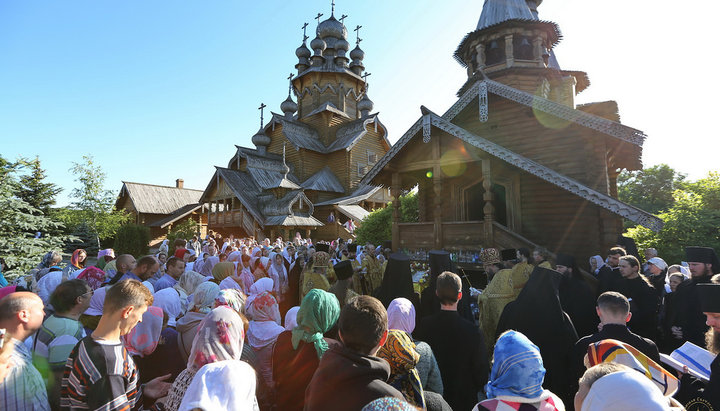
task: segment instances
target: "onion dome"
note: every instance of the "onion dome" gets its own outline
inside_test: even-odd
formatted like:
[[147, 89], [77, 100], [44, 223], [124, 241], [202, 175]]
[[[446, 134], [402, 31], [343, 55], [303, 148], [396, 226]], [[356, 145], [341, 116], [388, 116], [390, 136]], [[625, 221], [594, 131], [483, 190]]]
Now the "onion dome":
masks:
[[286, 117], [292, 117], [293, 114], [298, 110], [298, 106], [292, 99], [290, 95], [288, 95], [287, 99], [281, 103], [280, 107], [282, 112], [284, 113]]
[[364, 51], [358, 47], [360, 46], [358, 44], [350, 53], [350, 58], [355, 61], [362, 61], [364, 58]]
[[374, 106], [374, 103], [368, 98], [367, 94], [365, 94], [362, 99], [358, 102], [357, 107], [360, 112], [361, 112], [363, 117], [367, 116]]
[[311, 52], [307, 47], [304, 41], [301, 46], [296, 49], [296, 55], [299, 59], [308, 58], [311, 56]]
[[252, 143], [257, 147], [266, 147], [271, 143], [271, 139], [265, 133], [263, 128], [261, 127], [258, 131], [252, 138]]
[[344, 56], [344, 52], [348, 52], [350, 44], [344, 39], [339, 39], [335, 44], [335, 48], [338, 52], [339, 55], [342, 50]]
[[347, 36], [347, 28], [332, 15], [330, 18], [322, 22], [318, 25], [316, 30], [317, 36], [321, 38], [330, 37], [334, 37], [340, 39], [345, 39]]
[[312, 40], [310, 45], [313, 51], [314, 50], [315, 51], [315, 55], [322, 55], [322, 53], [326, 48], [327, 47], [326, 42], [321, 39], [320, 37], [316, 37], [316, 38]]

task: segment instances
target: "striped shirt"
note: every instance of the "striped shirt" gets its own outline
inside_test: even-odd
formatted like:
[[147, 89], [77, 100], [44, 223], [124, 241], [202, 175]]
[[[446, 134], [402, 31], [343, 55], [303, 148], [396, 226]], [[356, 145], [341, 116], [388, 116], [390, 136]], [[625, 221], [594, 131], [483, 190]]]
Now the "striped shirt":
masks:
[[51, 370], [55, 370], [62, 371], [72, 350], [79, 340], [85, 336], [84, 328], [79, 321], [53, 314], [46, 319], [36, 334], [33, 351], [34, 359], [37, 367], [39, 362], [48, 361]]
[[72, 351], [66, 363], [62, 382], [60, 406], [64, 409], [120, 410], [124, 411], [139, 408], [143, 403], [139, 400], [142, 396], [141, 388], [138, 384], [138, 372], [132, 359], [126, 350], [122, 343], [100, 343], [89, 336], [82, 339]]
[[32, 365], [32, 356], [30, 351], [21, 341], [13, 340], [14, 344], [14, 349], [9, 358], [9, 361], [12, 366], [4, 380], [0, 384], [0, 410], [5, 411], [28, 410], [50, 410], [47, 395], [46, 387], [40, 374], [36, 368]]

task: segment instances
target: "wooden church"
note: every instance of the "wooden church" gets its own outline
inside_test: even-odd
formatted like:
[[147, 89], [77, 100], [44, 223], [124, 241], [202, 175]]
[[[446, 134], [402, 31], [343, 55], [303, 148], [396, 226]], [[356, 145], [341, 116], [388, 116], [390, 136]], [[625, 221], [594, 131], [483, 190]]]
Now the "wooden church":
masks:
[[642, 131], [620, 124], [617, 104], [613, 101], [576, 105], [574, 97], [590, 85], [586, 73], [561, 69], [552, 50], [562, 37], [557, 24], [538, 19], [537, 8], [541, 0], [486, 0], [477, 27], [460, 42], [454, 57], [467, 71], [468, 80], [458, 92], [458, 100], [444, 113], [436, 113], [422, 106], [419, 119], [370, 170], [358, 184], [389, 187], [393, 196], [418, 186], [419, 222], [400, 223], [398, 205], [394, 204], [392, 234], [393, 248], [416, 249], [443, 248], [462, 251], [492, 246], [510, 248], [542, 246], [552, 252], [565, 252], [584, 257], [604, 252], [615, 243], [623, 228], [623, 218], [657, 231], [662, 227], [662, 221], [651, 214], [617, 200], [617, 177], [620, 170], [640, 170], [642, 146], [646, 137]]
[[260, 238], [282, 236], [287, 239], [297, 232], [317, 240], [353, 237], [351, 224], [358, 227], [371, 209], [383, 207], [390, 201], [389, 190], [361, 182], [366, 173], [391, 147], [387, 137], [387, 130], [373, 110], [373, 104], [369, 97], [358, 27], [355, 47], [351, 50], [344, 16], [336, 20], [333, 7], [331, 17], [320, 22], [321, 13], [317, 17], [316, 35], [307, 48], [306, 23], [303, 29], [303, 43], [297, 50], [297, 74], [291, 75], [288, 97], [280, 106], [282, 114], [272, 112], [267, 124], [263, 120], [262, 104], [260, 130], [251, 138], [255, 148], [237, 146], [226, 167], [218, 167], [199, 201], [209, 204], [208, 228], [227, 234]]

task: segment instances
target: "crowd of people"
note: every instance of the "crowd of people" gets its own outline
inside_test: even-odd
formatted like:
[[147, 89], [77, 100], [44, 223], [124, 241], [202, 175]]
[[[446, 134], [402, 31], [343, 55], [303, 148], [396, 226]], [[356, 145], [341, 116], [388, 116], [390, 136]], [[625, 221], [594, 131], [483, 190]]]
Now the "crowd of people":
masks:
[[[409, 255], [392, 251], [389, 242], [379, 246], [342, 241], [316, 242], [297, 236], [290, 241], [227, 237], [211, 232], [205, 237], [163, 242], [155, 254], [144, 256], [116, 255], [112, 249], [101, 250], [92, 266], [84, 249], [75, 250], [66, 265], [59, 251], [49, 251], [35, 269], [0, 289], [0, 410], [92, 409], [113, 410], [494, 410], [671, 410], [700, 405], [720, 410], [720, 279], [720, 261], [712, 248], [687, 247], [685, 262], [670, 266], [652, 249], [646, 250], [643, 265], [633, 249], [612, 247], [605, 258], [593, 256], [583, 270], [572, 255], [520, 248], [516, 250], [482, 249], [484, 287], [476, 290], [446, 251], [436, 250], [428, 254], [429, 280], [420, 293], [414, 285]], [[687, 368], [676, 371], [662, 364], [660, 353], [670, 353], [688, 341], [715, 354], [708, 381], [694, 377]]]

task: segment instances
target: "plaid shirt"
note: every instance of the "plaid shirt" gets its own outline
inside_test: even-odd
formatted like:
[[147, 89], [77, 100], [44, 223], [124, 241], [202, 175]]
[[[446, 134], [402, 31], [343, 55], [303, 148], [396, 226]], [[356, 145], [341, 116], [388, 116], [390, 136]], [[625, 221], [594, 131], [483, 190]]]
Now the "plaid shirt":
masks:
[[40, 373], [32, 364], [32, 356], [30, 351], [21, 341], [13, 340], [14, 344], [14, 350], [10, 357], [10, 361], [12, 365], [7, 376], [0, 384], [0, 410], [6, 411], [25, 410], [50, 410], [48, 400], [46, 388]]

